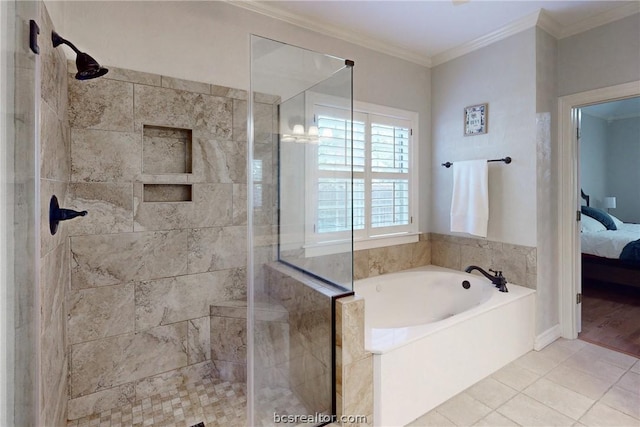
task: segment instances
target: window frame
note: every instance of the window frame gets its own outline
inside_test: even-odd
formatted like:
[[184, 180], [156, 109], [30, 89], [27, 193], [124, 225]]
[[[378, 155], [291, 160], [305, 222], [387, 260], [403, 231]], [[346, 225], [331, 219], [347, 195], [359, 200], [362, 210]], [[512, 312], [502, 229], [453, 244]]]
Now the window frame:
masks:
[[[353, 179], [363, 178], [365, 185], [365, 228], [353, 231], [354, 250], [368, 249], [418, 241], [418, 197], [419, 191], [418, 170], [419, 144], [418, 113], [391, 107], [357, 101], [353, 101], [353, 120], [358, 121], [365, 117], [365, 164], [363, 172], [353, 172]], [[371, 226], [371, 185], [374, 179], [397, 179], [399, 174], [392, 172], [373, 172], [371, 165], [371, 125], [375, 123], [405, 127], [407, 123], [410, 130], [409, 139], [409, 171], [406, 175], [409, 183], [409, 224], [377, 228]], [[309, 171], [309, 179], [305, 179], [305, 226], [304, 247], [306, 256], [316, 256], [351, 251], [351, 230], [346, 231], [320, 234], [316, 232], [318, 195], [315, 187], [318, 179], [322, 176], [317, 167], [318, 158], [317, 145], [308, 143], [305, 153], [306, 170]], [[316, 115], [323, 110], [340, 110], [342, 118], [351, 119], [349, 111], [344, 108], [344, 99], [312, 92], [307, 94], [305, 105], [306, 128], [315, 124]], [[330, 175], [351, 178], [351, 170], [339, 173], [332, 171]]]

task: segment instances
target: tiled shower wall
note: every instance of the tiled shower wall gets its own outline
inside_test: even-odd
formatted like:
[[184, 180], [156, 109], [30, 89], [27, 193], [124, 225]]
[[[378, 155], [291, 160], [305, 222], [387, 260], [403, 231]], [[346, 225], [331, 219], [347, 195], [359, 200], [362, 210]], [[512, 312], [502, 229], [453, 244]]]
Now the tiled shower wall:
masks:
[[40, 226], [40, 304], [41, 322], [39, 326], [40, 336], [40, 425], [51, 426], [65, 425], [67, 413], [68, 365], [66, 318], [66, 299], [69, 289], [69, 244], [67, 223], [61, 223], [56, 234], [52, 236], [49, 230], [49, 201], [52, 195], [56, 195], [62, 207], [67, 193], [70, 170], [69, 147], [70, 142], [67, 103], [67, 60], [61, 49], [54, 49], [50, 41], [53, 24], [43, 3], [40, 2], [38, 23], [40, 27], [41, 88], [40, 109]]
[[[71, 180], [68, 199], [70, 207], [89, 210], [88, 216], [70, 222], [71, 280], [68, 328], [71, 355], [69, 418], [73, 419], [156, 393], [166, 386], [184, 383], [217, 374], [211, 360], [209, 308], [214, 302], [246, 298], [246, 92], [212, 85], [109, 67], [110, 73], [99, 79], [81, 82], [69, 75], [69, 116], [71, 127]], [[189, 135], [190, 142], [185, 144], [184, 135]]]

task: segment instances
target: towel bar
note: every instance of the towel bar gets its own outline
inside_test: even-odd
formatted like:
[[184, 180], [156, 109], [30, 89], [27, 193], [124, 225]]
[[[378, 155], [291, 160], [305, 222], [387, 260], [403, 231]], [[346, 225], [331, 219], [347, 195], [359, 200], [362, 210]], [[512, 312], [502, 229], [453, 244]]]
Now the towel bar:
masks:
[[[509, 158], [507, 155], [507, 157], [499, 159], [486, 160], [488, 161], [486, 162], [499, 162], [501, 161], [507, 164], [510, 164], [512, 160], [510, 156]], [[447, 167], [445, 168], [450, 168], [453, 164], [452, 162], [445, 162], [447, 163], [443, 163], [440, 165]]]

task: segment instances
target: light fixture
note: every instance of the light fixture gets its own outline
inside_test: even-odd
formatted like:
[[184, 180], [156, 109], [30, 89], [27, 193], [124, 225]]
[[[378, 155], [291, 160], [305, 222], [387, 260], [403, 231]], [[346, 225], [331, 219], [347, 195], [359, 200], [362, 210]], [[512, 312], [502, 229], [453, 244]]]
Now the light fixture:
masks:
[[[294, 124], [291, 134], [282, 134], [281, 138], [281, 142], [309, 143], [317, 143], [319, 136], [319, 130], [317, 126], [313, 125], [309, 126], [308, 131], [309, 132], [305, 132], [305, 127], [301, 124]], [[323, 136], [325, 136], [325, 130], [323, 130]]]
[[608, 197], [605, 197], [604, 202], [605, 208], [606, 206], [608, 213], [610, 209], [615, 209], [616, 207], [616, 197], [612, 196]]

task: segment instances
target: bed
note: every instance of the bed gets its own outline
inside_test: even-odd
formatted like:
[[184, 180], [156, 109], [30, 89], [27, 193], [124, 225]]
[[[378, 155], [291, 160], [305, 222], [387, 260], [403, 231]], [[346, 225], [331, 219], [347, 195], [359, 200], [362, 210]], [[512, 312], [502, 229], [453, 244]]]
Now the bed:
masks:
[[[640, 224], [634, 224], [624, 223], [614, 217], [596, 209], [587, 209], [583, 206], [582, 211], [581, 230], [582, 270], [583, 279], [640, 287]], [[600, 215], [609, 217], [615, 226], [616, 230], [608, 229], [609, 224], [607, 218], [601, 218]], [[586, 206], [589, 207], [589, 196], [581, 192], [582, 197], [586, 202]], [[591, 217], [594, 211], [598, 211], [595, 216], [599, 219]], [[600, 223], [601, 219], [606, 224]]]

